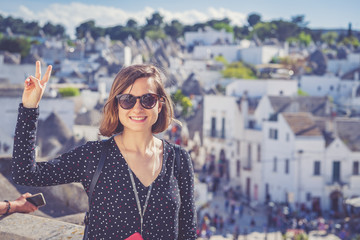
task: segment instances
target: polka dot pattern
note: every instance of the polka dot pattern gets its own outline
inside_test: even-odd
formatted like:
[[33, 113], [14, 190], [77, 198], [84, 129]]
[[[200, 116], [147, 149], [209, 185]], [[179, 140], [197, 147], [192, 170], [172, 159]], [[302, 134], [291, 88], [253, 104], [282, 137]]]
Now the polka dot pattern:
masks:
[[[196, 216], [194, 198], [194, 176], [192, 164], [189, 154], [182, 148], [180, 156], [180, 167], [176, 166], [174, 155], [174, 146], [163, 139], [163, 165], [160, 173], [153, 183], [153, 187], [144, 219], [143, 230], [143, 236], [144, 240], [177, 239], [196, 239]], [[95, 171], [101, 155], [101, 144], [97, 141], [89, 142], [48, 162], [35, 162], [35, 139], [37, 123], [39, 113], [38, 109], [27, 109], [20, 104], [17, 124], [15, 133], [12, 172], [14, 182], [21, 185], [38, 186], [47, 186], [75, 182], [81, 182], [88, 194], [90, 182]], [[140, 232], [140, 219], [126, 161], [115, 143], [114, 138], [110, 138], [110, 148], [97, 184], [94, 190], [90, 207], [89, 230], [88, 235], [89, 239], [124, 239], [136, 232]], [[139, 198], [142, 208], [144, 205], [148, 188], [144, 186], [134, 173], [135, 183], [139, 194]], [[180, 173], [176, 172], [180, 169]]]

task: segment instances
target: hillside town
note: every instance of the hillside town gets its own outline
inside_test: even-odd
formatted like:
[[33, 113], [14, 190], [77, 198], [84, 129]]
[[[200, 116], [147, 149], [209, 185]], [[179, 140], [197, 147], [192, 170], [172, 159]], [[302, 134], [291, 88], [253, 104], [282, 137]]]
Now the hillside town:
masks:
[[[182, 122], [182, 126], [175, 123], [160, 137], [181, 145], [190, 153], [196, 175], [195, 188], [199, 239], [244, 239], [257, 231], [270, 239], [270, 233], [283, 235], [290, 234], [301, 234], [308, 235], [314, 230], [322, 233], [324, 237], [332, 235], [336, 239], [354, 239], [360, 231], [360, 93], [360, 50], [350, 45], [335, 46], [325, 43], [311, 42], [307, 45], [282, 41], [274, 38], [260, 39], [256, 35], [249, 39], [235, 39], [233, 33], [208, 27], [186, 32], [183, 37], [175, 39], [171, 38], [153, 39], [146, 37], [137, 40], [130, 36], [124, 41], [113, 41], [109, 35], [95, 38], [88, 32], [70, 44], [65, 38], [44, 35], [37, 38], [38, 44], [32, 44], [26, 59], [22, 58], [20, 53], [0, 51], [0, 137], [1, 185], [11, 183], [10, 163], [12, 155], [15, 124], [25, 78], [34, 73], [34, 62], [40, 60], [43, 66], [53, 65], [53, 73], [40, 106], [40, 119], [37, 137], [37, 156], [39, 161], [46, 161], [89, 141], [103, 139], [98, 130], [102, 110], [115, 75], [124, 66], [145, 63], [154, 63], [163, 70], [167, 80], [165, 86], [174, 98], [176, 118]], [[57, 199], [39, 211], [38, 215], [81, 224], [82, 217], [75, 217], [87, 210], [86, 193], [77, 185], [55, 187], [35, 190], [43, 192], [48, 199]], [[255, 74], [251, 77], [238, 77], [225, 74], [240, 64], [250, 66]], [[14, 186], [13, 191], [23, 192], [30, 188]], [[0, 196], [4, 198], [11, 193], [2, 192]], [[5, 34], [15, 36], [9, 28]], [[74, 216], [71, 221], [67, 216]]]

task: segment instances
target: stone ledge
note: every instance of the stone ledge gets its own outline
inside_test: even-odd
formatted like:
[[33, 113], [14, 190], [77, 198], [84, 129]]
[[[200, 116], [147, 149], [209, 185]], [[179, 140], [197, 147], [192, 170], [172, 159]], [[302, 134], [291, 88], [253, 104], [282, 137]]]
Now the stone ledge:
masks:
[[82, 240], [83, 238], [84, 226], [68, 223], [52, 219], [51, 219], [27, 214], [16, 213], [6, 216], [0, 217], [0, 238], [5, 240], [9, 239], [14, 240], [27, 240], [50, 239], [57, 240], [61, 239], [76, 240]]

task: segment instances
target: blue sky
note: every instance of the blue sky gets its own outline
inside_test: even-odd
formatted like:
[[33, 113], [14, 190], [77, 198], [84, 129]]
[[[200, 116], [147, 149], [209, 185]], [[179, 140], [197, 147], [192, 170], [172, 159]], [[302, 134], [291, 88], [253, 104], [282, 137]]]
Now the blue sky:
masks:
[[346, 29], [351, 21], [353, 29], [360, 30], [360, 0], [303, 0], [297, 1], [283, 0], [191, 0], [170, 1], [168, 0], [130, 0], [126, 1], [114, 0], [104, 0], [100, 1], [90, 0], [80, 0], [76, 1], [68, 0], [57, 1], [49, 0], [9, 0], [11, 1], [0, 0], [1, 5], [0, 10], [0, 14], [4, 16], [11, 15], [15, 17], [21, 17], [26, 20], [34, 20], [38, 21], [42, 24], [48, 21], [55, 23], [60, 23], [64, 25], [70, 35], [74, 32], [74, 27], [87, 20], [92, 19], [100, 26], [113, 26], [119, 24], [125, 24], [130, 17], [135, 19], [140, 24], [144, 24], [146, 20], [154, 11], [159, 11], [164, 17], [166, 21], [170, 21], [175, 18], [186, 24], [191, 24], [197, 22], [203, 22], [210, 19], [220, 19], [224, 17], [229, 17], [233, 24], [239, 25], [246, 24], [248, 14], [255, 12], [262, 16], [262, 20], [266, 21], [276, 19], [290, 20], [292, 16], [301, 15], [305, 15], [305, 20], [309, 22], [309, 28], [341, 28]]

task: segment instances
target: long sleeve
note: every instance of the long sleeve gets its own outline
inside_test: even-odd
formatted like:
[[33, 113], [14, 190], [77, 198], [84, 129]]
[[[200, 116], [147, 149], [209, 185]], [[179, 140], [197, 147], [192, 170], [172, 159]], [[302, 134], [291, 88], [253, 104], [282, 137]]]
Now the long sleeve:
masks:
[[180, 169], [179, 184], [181, 203], [179, 214], [179, 231], [178, 240], [196, 240], [196, 213], [194, 195], [194, 172], [190, 156], [186, 150], [182, 149], [180, 157]]
[[18, 184], [32, 186], [47, 186], [67, 183], [72, 182], [82, 182], [83, 178], [85, 178], [86, 164], [85, 165], [86, 157], [83, 153], [95, 151], [94, 142], [90, 142], [86, 144], [47, 162], [36, 162], [35, 155], [36, 130], [39, 113], [39, 109], [29, 109], [25, 108], [20, 104], [15, 132], [12, 167], [12, 173], [13, 181]]

